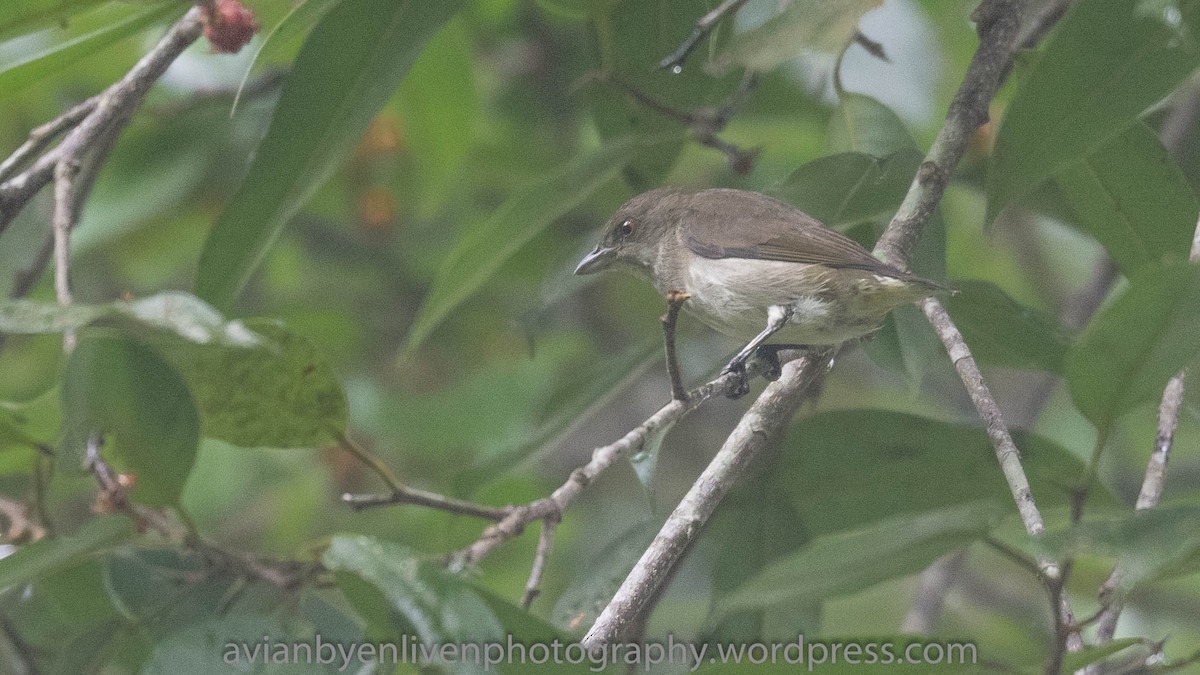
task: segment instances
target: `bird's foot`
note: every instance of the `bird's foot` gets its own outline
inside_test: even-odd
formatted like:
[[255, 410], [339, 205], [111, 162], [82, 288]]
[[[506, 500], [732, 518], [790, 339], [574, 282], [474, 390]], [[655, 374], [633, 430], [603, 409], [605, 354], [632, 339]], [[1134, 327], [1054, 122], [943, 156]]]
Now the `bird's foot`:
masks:
[[765, 380], [772, 381], [777, 381], [782, 374], [782, 366], [779, 355], [784, 350], [807, 350], [807, 345], [791, 344], [766, 344], [760, 346], [756, 349], [752, 358], [757, 360], [760, 365], [760, 371]]
[[731, 399], [737, 399], [742, 397], [749, 393], [749, 379], [745, 364], [741, 359], [735, 359], [728, 364], [721, 372], [721, 376], [731, 376], [725, 391], [725, 395]]
[[771, 345], [762, 345], [755, 350], [752, 359], [758, 365], [758, 369], [763, 378], [772, 382], [778, 380], [782, 373], [782, 370], [778, 355], [778, 350], [774, 349], [770, 349]]

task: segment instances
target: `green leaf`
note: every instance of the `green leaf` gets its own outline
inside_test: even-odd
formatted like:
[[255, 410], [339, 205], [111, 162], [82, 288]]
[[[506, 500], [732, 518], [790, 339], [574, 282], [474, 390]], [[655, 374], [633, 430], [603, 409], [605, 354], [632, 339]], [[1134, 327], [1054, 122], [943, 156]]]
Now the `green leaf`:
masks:
[[1072, 9], [1049, 37], [1044, 52], [1028, 77], [1021, 82], [1000, 126], [988, 178], [988, 223], [1010, 202], [1023, 196], [1071, 164], [1091, 154], [1135, 122], [1138, 115], [1166, 95], [1200, 63], [1200, 49], [1195, 32], [1200, 28], [1200, 1], [1183, 0], [1175, 14], [1166, 14], [1160, 4], [1139, 0], [1083, 0]]
[[284, 53], [295, 47], [301, 37], [323, 18], [327, 12], [342, 0], [300, 0], [265, 36], [258, 48], [238, 87], [233, 106], [236, 110], [242, 94], [252, 73], [257, 70], [264, 64], [269, 64], [281, 58]]
[[1165, 258], [1186, 258], [1196, 225], [1198, 206], [1196, 195], [1186, 177], [1162, 145], [1154, 131], [1139, 121], [1108, 141], [1097, 151], [1070, 165], [1056, 177], [1063, 194], [1078, 215], [1078, 224], [1103, 244], [1111, 258], [1126, 275], [1132, 274], [1145, 265], [1163, 262]]
[[946, 299], [947, 308], [975, 357], [982, 363], [1004, 367], [1062, 373], [1070, 341], [1070, 335], [1055, 319], [1037, 310], [1018, 303], [996, 285], [982, 281], [963, 281], [955, 283], [958, 293]]
[[0, 451], [15, 446], [36, 449], [51, 448], [55, 445], [61, 424], [62, 414], [60, 397], [57, 391], [52, 390], [32, 400], [20, 402], [0, 401]]
[[405, 343], [404, 354], [411, 354], [454, 309], [485, 286], [486, 281], [510, 258], [535, 236], [606, 183], [615, 178], [622, 167], [639, 153], [656, 146], [660, 141], [629, 137], [608, 144], [593, 154], [581, 156], [543, 179], [527, 186], [500, 206], [488, 219], [474, 223], [460, 234], [441, 266], [428, 293], [414, 319]]
[[133, 524], [127, 517], [109, 514], [88, 522], [71, 535], [45, 539], [22, 546], [10, 555], [0, 560], [0, 589], [6, 589], [33, 579], [79, 563], [92, 554], [110, 548], [133, 535]]
[[1200, 353], [1200, 342], [1195, 339], [1200, 330], [1200, 267], [1180, 263], [1145, 268], [1131, 280], [1128, 290], [1091, 321], [1082, 339], [1068, 354], [1066, 372], [1072, 398], [1081, 412], [1101, 429], [1136, 405], [1159, 398], [1167, 381]]
[[60, 36], [58, 30], [47, 36], [47, 44], [36, 51], [23, 51], [19, 59], [0, 65], [0, 97], [6, 96], [30, 84], [41, 81], [50, 75], [152, 25], [180, 15], [185, 9], [173, 0], [167, 0], [144, 5], [109, 4], [74, 19], [65, 34]]
[[315, 447], [329, 443], [345, 430], [347, 414], [346, 398], [335, 373], [309, 340], [290, 332], [276, 322], [264, 318], [244, 321], [245, 327], [263, 339], [262, 345], [253, 348], [231, 347], [220, 344], [201, 345], [172, 340], [151, 340], [185, 376], [202, 413], [204, 435], [244, 447], [269, 447], [290, 448]]
[[962, 548], [986, 534], [1001, 513], [999, 506], [992, 501], [977, 501], [920, 514], [903, 516], [875, 522], [858, 530], [817, 538], [795, 553], [775, 561], [719, 602], [717, 614], [723, 616], [739, 611], [770, 607], [785, 603], [820, 600], [856, 592], [888, 579], [907, 575], [919, 571], [947, 552]]
[[[774, 484], [763, 485], [758, 476], [747, 476], [723, 501], [706, 528], [704, 545], [712, 547], [712, 608], [718, 607], [721, 599], [782, 555], [790, 554], [809, 540], [803, 527], [796, 527], [801, 521], [790, 501]], [[822, 612], [821, 603], [795, 603], [773, 608], [769, 611], [742, 612], [723, 617], [719, 622], [709, 621], [710, 628], [701, 633], [709, 641], [744, 643], [800, 634], [817, 634]]]
[[640, 448], [627, 459], [635, 473], [643, 489], [653, 502], [654, 498], [654, 483], [659, 455], [664, 441], [674, 425], [674, 420], [658, 428], [646, 437]]
[[829, 226], [838, 229], [864, 222], [891, 218], [903, 200], [922, 161], [922, 154], [910, 148], [897, 152], [886, 159], [879, 159], [870, 155], [854, 152], [841, 153], [820, 158], [797, 168], [776, 191], [779, 196]]
[[[394, 613], [425, 642], [442, 642], [458, 640], [493, 641], [503, 639], [505, 630], [490, 607], [473, 588], [447, 572], [435, 561], [422, 559], [402, 545], [359, 535], [334, 536], [322, 558], [324, 565], [333, 571], [353, 575], [349, 581], [344, 574], [338, 574], [338, 582], [344, 591], [350, 588], [349, 599], [361, 613], [368, 601], [361, 586], [355, 586], [355, 580], [364, 581], [374, 587], [386, 600], [389, 609]], [[368, 608], [366, 613], [378, 616], [379, 606]]]
[[345, 429], [347, 413], [346, 397], [332, 368], [309, 341], [268, 320], [228, 321], [203, 301], [185, 293], [169, 292], [134, 301], [62, 307], [55, 304], [24, 300], [0, 302], [0, 333], [48, 333], [85, 328], [114, 330], [151, 345], [183, 376], [200, 411], [203, 435], [244, 447], [312, 447], [328, 443]]
[[82, 338], [67, 361], [62, 389], [64, 416], [64, 460], [82, 467], [89, 436], [100, 433], [124, 462], [124, 468], [135, 475], [136, 483], [130, 494], [135, 501], [154, 506], [163, 506], [175, 503], [183, 488], [194, 461], [199, 441], [199, 419], [186, 384], [177, 372], [152, 349], [129, 339], [89, 335]]
[[837, 109], [830, 119], [827, 140], [828, 147], [835, 152], [853, 152], [864, 153], [879, 158], [889, 157], [903, 150], [916, 149], [916, 144], [907, 128], [894, 111], [872, 97], [851, 92], [843, 92]]
[[[987, 499], [1015, 513], [1011, 494], [984, 429], [952, 424], [910, 414], [878, 410], [851, 410], [821, 413], [796, 424], [786, 442], [782, 462], [772, 476], [783, 492], [790, 495], [808, 531], [817, 535], [843, 531], [898, 514], [921, 513], [983, 499]], [[1065, 449], [1036, 435], [1013, 433], [1035, 498], [1041, 508], [1070, 504], [1071, 490], [1083, 469], [1081, 462]], [[1095, 508], [1119, 503], [1104, 490], [1093, 494]], [[870, 499], [863, 499], [863, 486], [870, 486]], [[920, 488], [936, 484], [937, 490]]]
[[863, 15], [882, 5], [882, 0], [844, 0], [840, 2], [829, 2], [825, 0], [793, 0], [781, 12], [758, 27], [733, 36], [725, 50], [715, 58], [714, 67], [721, 71], [740, 65], [751, 71], [768, 71], [806, 50], [812, 50], [836, 53], [847, 45], [854, 34]]
[[199, 295], [219, 308], [228, 308], [289, 220], [336, 169], [415, 62], [426, 42], [461, 7], [462, 1], [424, 2], [417, 0], [343, 0], [322, 18], [310, 35], [285, 82], [270, 128], [258, 149], [246, 179], [216, 223], [202, 253], [196, 287]]
[[400, 118], [405, 151], [413, 156], [416, 166], [413, 179], [416, 183], [413, 189], [421, 197], [417, 217], [428, 217], [455, 193], [450, 186], [463, 165], [474, 142], [474, 129], [481, 105], [474, 80], [472, 43], [465, 22], [454, 18], [430, 41], [397, 93], [396, 102]]
[[[140, 671], [140, 675], [173, 675], [179, 673], [204, 673], [212, 675], [241, 675], [247, 673], [267, 675], [328, 675], [339, 672], [369, 672], [377, 664], [367, 665], [358, 658], [359, 651], [350, 647], [358, 641], [343, 642], [317, 632], [313, 637], [298, 633], [296, 618], [259, 614], [232, 613], [227, 615], [211, 614], [154, 642], [152, 654]], [[303, 643], [312, 647], [311, 658], [307, 658], [305, 650], [297, 651], [291, 646]], [[348, 662], [343, 660], [342, 653], [350, 653]], [[339, 645], [347, 652], [338, 652]]]
[[0, 3], [0, 39], [4, 39], [48, 25], [63, 18], [101, 4], [105, 0], [20, 0]]

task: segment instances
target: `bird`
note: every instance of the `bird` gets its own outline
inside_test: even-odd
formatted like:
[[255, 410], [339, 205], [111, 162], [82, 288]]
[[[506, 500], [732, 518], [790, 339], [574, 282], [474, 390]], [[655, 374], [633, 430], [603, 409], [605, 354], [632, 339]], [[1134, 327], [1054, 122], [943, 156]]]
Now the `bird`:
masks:
[[744, 377], [747, 360], [758, 350], [775, 363], [774, 376], [778, 377], [778, 348], [831, 345], [866, 336], [879, 329], [892, 309], [952, 290], [941, 284], [919, 277], [879, 259], [861, 245], [791, 205], [756, 191], [721, 188], [694, 190], [666, 187], [644, 192], [621, 205], [604, 226], [599, 244], [578, 263], [574, 274], [586, 275], [610, 268], [627, 270], [651, 282], [661, 295], [682, 291], [688, 295], [683, 310], [724, 335], [746, 343], [721, 372], [740, 375], [739, 396], [749, 390]]

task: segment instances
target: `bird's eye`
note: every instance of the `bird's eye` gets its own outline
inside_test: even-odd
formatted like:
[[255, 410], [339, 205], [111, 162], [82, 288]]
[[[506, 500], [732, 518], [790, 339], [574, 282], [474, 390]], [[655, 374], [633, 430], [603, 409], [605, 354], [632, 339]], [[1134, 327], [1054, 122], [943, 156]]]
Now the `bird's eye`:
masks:
[[634, 223], [630, 220], [626, 220], [620, 225], [619, 230], [620, 234], [624, 237], [627, 237], [633, 234], [635, 228]]

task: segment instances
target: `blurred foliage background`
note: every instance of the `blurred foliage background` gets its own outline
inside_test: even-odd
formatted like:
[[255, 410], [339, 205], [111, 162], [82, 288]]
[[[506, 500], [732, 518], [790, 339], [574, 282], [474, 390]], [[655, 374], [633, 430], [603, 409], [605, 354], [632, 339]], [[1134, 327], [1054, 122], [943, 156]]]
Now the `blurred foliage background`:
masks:
[[[751, 188], [787, 199], [870, 246], [897, 208], [977, 45], [968, 4], [921, 0], [843, 3], [803, 2], [789, 33], [752, 32], [779, 11], [775, 0], [754, 0], [701, 44], [679, 75], [656, 68], [714, 3], [679, 0], [488, 0], [428, 5], [357, 0], [250, 0], [263, 30], [239, 55], [213, 54], [202, 39], [172, 65], [115, 146], [71, 240], [75, 302], [94, 305], [193, 290], [228, 317], [269, 317], [319, 359], [345, 395], [346, 433], [385, 461], [405, 483], [484, 504], [519, 504], [547, 495], [598, 446], [616, 439], [668, 400], [658, 317], [665, 304], [646, 283], [619, 275], [579, 278], [570, 273], [608, 215], [631, 195], [662, 184]], [[1155, 438], [1157, 396], [1165, 377], [1195, 357], [1197, 276], [1182, 267], [1196, 220], [1195, 185], [1200, 179], [1194, 2], [1117, 2], [1136, 22], [1104, 23], [1101, 0], [1082, 0], [1039, 50], [1022, 52], [922, 241], [915, 268], [963, 289], [949, 304], [1012, 426], [1059, 553], [1076, 555], [1068, 589], [1080, 616], [1090, 615], [1117, 554], [1144, 553], [1118, 634], [1167, 640], [1166, 656], [1180, 660], [1200, 648], [1198, 407], [1193, 387], [1182, 406], [1161, 521], [1124, 531]], [[530, 531], [461, 576], [440, 572], [439, 558], [474, 541], [485, 522], [408, 505], [353, 513], [339, 497], [384, 486], [332, 438], [291, 447], [252, 447], [214, 429], [203, 405], [194, 465], [167, 469], [184, 487], [166, 495], [214, 545], [268, 559], [320, 560], [337, 574], [283, 589], [93, 513], [94, 480], [35, 449], [60, 447], [70, 377], [59, 332], [9, 329], [0, 352], [0, 494], [17, 503], [40, 501], [53, 529], [40, 541], [0, 545], [0, 648], [5, 672], [218, 672], [224, 639], [394, 638], [402, 632], [442, 640], [581, 635], [751, 400], [713, 402], [672, 429], [660, 447], [614, 467], [565, 514], [540, 596], [528, 613], [517, 607], [538, 537]], [[915, 308], [903, 308], [875, 339], [845, 351], [788, 436], [726, 502], [661, 601], [644, 636], [733, 640], [899, 635], [922, 567], [958, 549], [967, 557], [931, 635], [974, 641], [984, 661], [1037, 670], [1053, 624], [1040, 583], [993, 544], [1031, 551], [976, 415], [937, 339]], [[0, 8], [0, 92], [0, 148], [15, 149], [35, 127], [117, 80], [187, 8], [177, 2], [52, 2], [32, 21]], [[0, 237], [0, 292], [53, 304], [51, 273], [18, 287], [46, 239], [52, 201], [45, 189]], [[685, 380], [700, 383], [738, 346], [683, 316], [679, 340]], [[1141, 276], [1173, 283], [1145, 282], [1147, 315], [1113, 320], [1108, 343], [1087, 325]], [[1154, 334], [1138, 353], [1155, 367], [1104, 385], [1087, 363], [1128, 375], [1110, 356], [1134, 333]], [[1082, 534], [1070, 525], [1070, 494], [1098, 442], [1104, 450]], [[356, 54], [378, 59], [378, 50], [411, 51], [411, 69], [354, 71]], [[859, 29], [887, 52], [887, 62], [851, 45], [834, 86], [834, 63], [861, 14]], [[405, 5], [403, 21], [376, 29], [361, 17]], [[267, 419], [278, 404], [266, 388], [248, 414]], [[124, 395], [84, 372], [99, 397]], [[701, 122], [727, 109], [728, 125], [714, 130]], [[1099, 99], [1114, 119], [1088, 117]], [[731, 150], [699, 142], [712, 130]], [[803, 33], [824, 10], [824, 31]], [[1155, 384], [1123, 399], [1111, 391]], [[747, 87], [745, 64], [761, 72]]]

